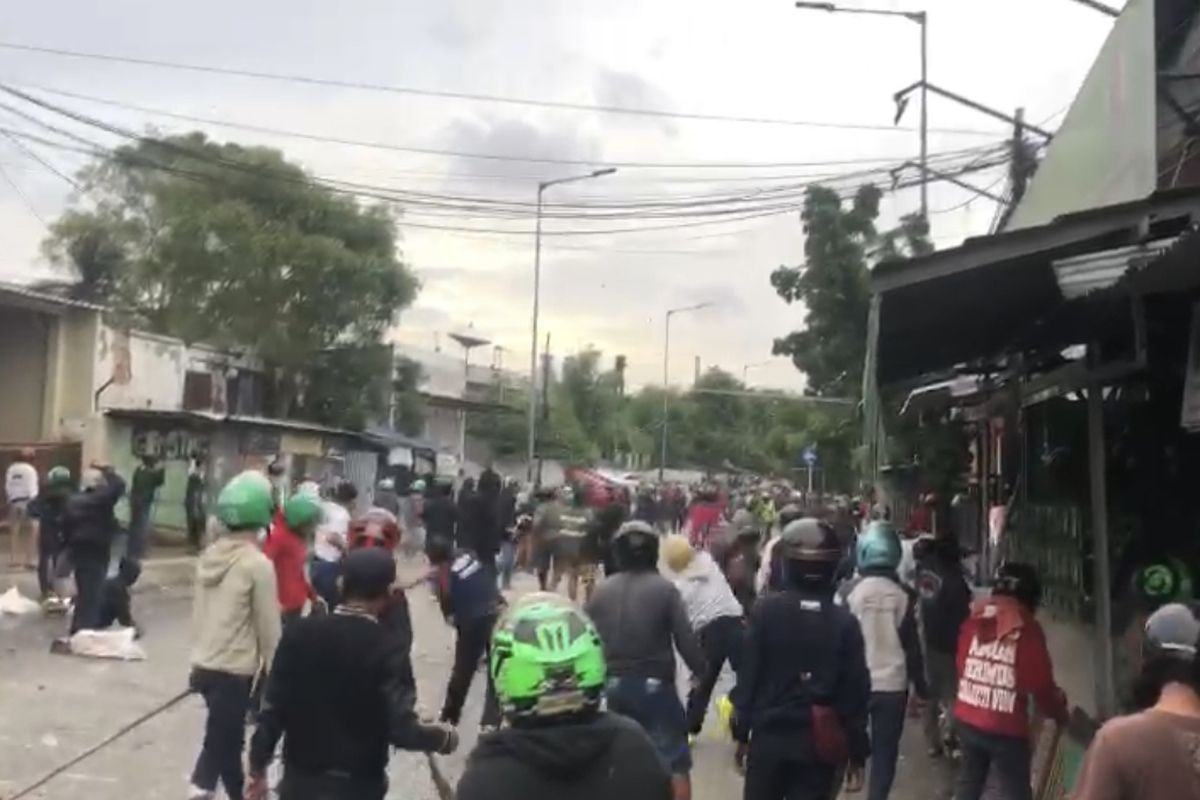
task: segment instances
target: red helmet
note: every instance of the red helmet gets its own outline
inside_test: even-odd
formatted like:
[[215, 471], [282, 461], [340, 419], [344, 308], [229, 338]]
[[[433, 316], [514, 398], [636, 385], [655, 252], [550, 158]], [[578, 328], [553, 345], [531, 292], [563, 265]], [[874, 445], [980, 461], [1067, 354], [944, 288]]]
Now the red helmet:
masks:
[[401, 537], [401, 530], [395, 515], [383, 508], [373, 507], [351, 523], [348, 538], [350, 550], [368, 547], [379, 547], [391, 550], [397, 546]]

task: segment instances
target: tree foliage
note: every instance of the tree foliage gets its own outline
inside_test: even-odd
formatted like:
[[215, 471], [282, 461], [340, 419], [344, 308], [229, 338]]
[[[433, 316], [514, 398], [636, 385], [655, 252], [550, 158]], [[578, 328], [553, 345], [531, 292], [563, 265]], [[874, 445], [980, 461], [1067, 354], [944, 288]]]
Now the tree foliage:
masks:
[[67, 211], [53, 226], [43, 248], [50, 261], [76, 271], [81, 292], [110, 304], [139, 326], [188, 341], [253, 348], [273, 371], [273, 414], [302, 416], [337, 424], [355, 424], [382, 411], [379, 389], [379, 346], [397, 311], [413, 300], [418, 283], [400, 259], [393, 210], [383, 205], [366, 207], [319, 184], [275, 149], [215, 142], [195, 133], [163, 139], [145, 138], [85, 167], [79, 176], [86, 202]]
[[876, 229], [881, 193], [877, 186], [863, 185], [847, 205], [834, 190], [820, 186], [808, 187], [801, 217], [805, 233], [804, 264], [798, 267], [779, 266], [771, 275], [772, 286], [787, 303], [802, 303], [805, 309], [804, 327], [775, 340], [773, 353], [790, 357], [797, 368], [805, 374], [811, 394], [857, 398], [861, 390], [861, 379], [866, 350], [867, 320], [870, 305], [869, 268], [881, 259], [931, 252], [927, 222], [918, 215], [905, 217], [897, 229], [881, 234]]

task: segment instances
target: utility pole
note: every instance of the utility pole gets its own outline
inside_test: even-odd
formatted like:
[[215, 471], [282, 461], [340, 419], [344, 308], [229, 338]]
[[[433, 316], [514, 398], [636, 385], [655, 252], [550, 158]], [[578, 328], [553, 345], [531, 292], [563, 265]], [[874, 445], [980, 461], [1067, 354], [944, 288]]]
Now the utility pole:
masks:
[[698, 304], [666, 310], [665, 319], [663, 377], [663, 403], [660, 450], [660, 463], [658, 473], [658, 477], [660, 484], [664, 479], [664, 472], [667, 458], [669, 406], [670, 397], [669, 388], [669, 364], [670, 326], [671, 318], [674, 314], [700, 310], [712, 306], [712, 302], [704, 302]]
[[537, 417], [536, 413], [537, 399], [537, 354], [540, 288], [540, 258], [543, 210], [543, 196], [545, 191], [552, 186], [594, 178], [616, 173], [616, 168], [607, 168], [580, 175], [539, 182], [537, 190], [534, 270], [529, 377], [530, 382], [528, 412], [527, 463], [527, 481], [533, 483], [536, 440]]
[[[853, 14], [879, 16], [902, 17], [917, 24], [920, 28], [920, 86], [925, 87], [928, 83], [928, 14], [924, 11], [910, 12], [868, 8], [844, 7], [831, 2], [807, 2], [803, 0], [796, 0], [795, 7], [801, 9], [825, 11], [831, 13]], [[928, 167], [928, 129], [927, 92], [923, 88], [921, 95], [921, 109], [919, 137], [919, 160], [924, 178]], [[927, 180], [920, 182], [920, 215], [928, 222], [928, 195]]]

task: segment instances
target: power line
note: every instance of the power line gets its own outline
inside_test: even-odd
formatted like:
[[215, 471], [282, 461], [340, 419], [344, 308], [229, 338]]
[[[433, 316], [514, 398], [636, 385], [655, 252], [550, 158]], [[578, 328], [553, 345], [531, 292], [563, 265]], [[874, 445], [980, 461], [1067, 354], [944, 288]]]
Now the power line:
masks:
[[[911, 133], [914, 129], [881, 124], [833, 122], [671, 111], [666, 110], [511, 97], [490, 94], [428, 89], [404, 86], [232, 68], [74, 50], [4, 41], [0, 41], [0, 48], [41, 54], [212, 74], [339, 88], [448, 99], [466, 100], [545, 108], [551, 108], [599, 113], [690, 120], [874, 131], [901, 132]], [[980, 136], [996, 136], [994, 132], [974, 129], [939, 128], [930, 130], [937, 133]]]
[[16, 147], [29, 158], [35, 161], [48, 171], [72, 186], [75, 190], [81, 190], [80, 185], [72, 178], [59, 170], [31, 149], [25, 145], [17, 138], [7, 131], [1, 133]]
[[15, 193], [30, 214], [36, 218], [43, 226], [49, 228], [48, 224], [45, 220], [32, 204], [26, 195], [9, 175], [7, 171], [0, 165], [0, 176]]
[[[183, 121], [241, 130], [268, 135], [332, 144], [403, 153], [510, 162], [551, 164], [569, 166], [607, 166], [623, 168], [665, 169], [770, 169], [892, 162], [898, 157], [873, 157], [797, 162], [670, 162], [614, 161], [507, 155], [405, 145], [316, 134], [295, 130], [179, 113], [163, 109], [76, 92], [30, 84], [22, 84], [38, 91], [56, 95]], [[961, 151], [943, 151], [949, 153], [970, 151], [977, 148], [965, 148]]]

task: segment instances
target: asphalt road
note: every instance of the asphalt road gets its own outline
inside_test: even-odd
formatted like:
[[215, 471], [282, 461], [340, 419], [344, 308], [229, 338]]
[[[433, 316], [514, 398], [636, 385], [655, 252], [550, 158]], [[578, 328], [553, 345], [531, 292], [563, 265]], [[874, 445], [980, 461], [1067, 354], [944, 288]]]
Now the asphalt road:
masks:
[[[190, 592], [184, 587], [161, 587], [135, 596], [135, 614], [145, 631], [146, 661], [129, 663], [50, 655], [49, 644], [66, 627], [63, 619], [0, 618], [0, 798], [6, 798], [184, 689], [188, 671]], [[184, 795], [201, 736], [204, 706], [198, 698], [190, 697], [59, 776], [29, 797], [45, 800], [126, 800], [132, 796], [146, 800], [177, 800]], [[431, 718], [440, 707], [452, 657], [452, 631], [445, 625], [429, 592], [422, 586], [409, 592], [415, 631], [413, 655], [421, 705]], [[698, 800], [728, 800], [741, 796], [741, 781], [732, 768], [732, 746], [717, 733], [715, 712], [695, 747], [694, 797]], [[391, 761], [392, 799], [437, 800], [424, 756], [397, 752]], [[902, 800], [934, 798], [936, 780], [914, 736], [908, 736], [894, 798]], [[473, 686], [461, 727], [464, 745], [458, 754], [440, 760], [453, 784], [475, 739], [482, 702], [482, 672]], [[518, 590], [528, 590], [532, 583], [528, 578], [518, 581]]]

